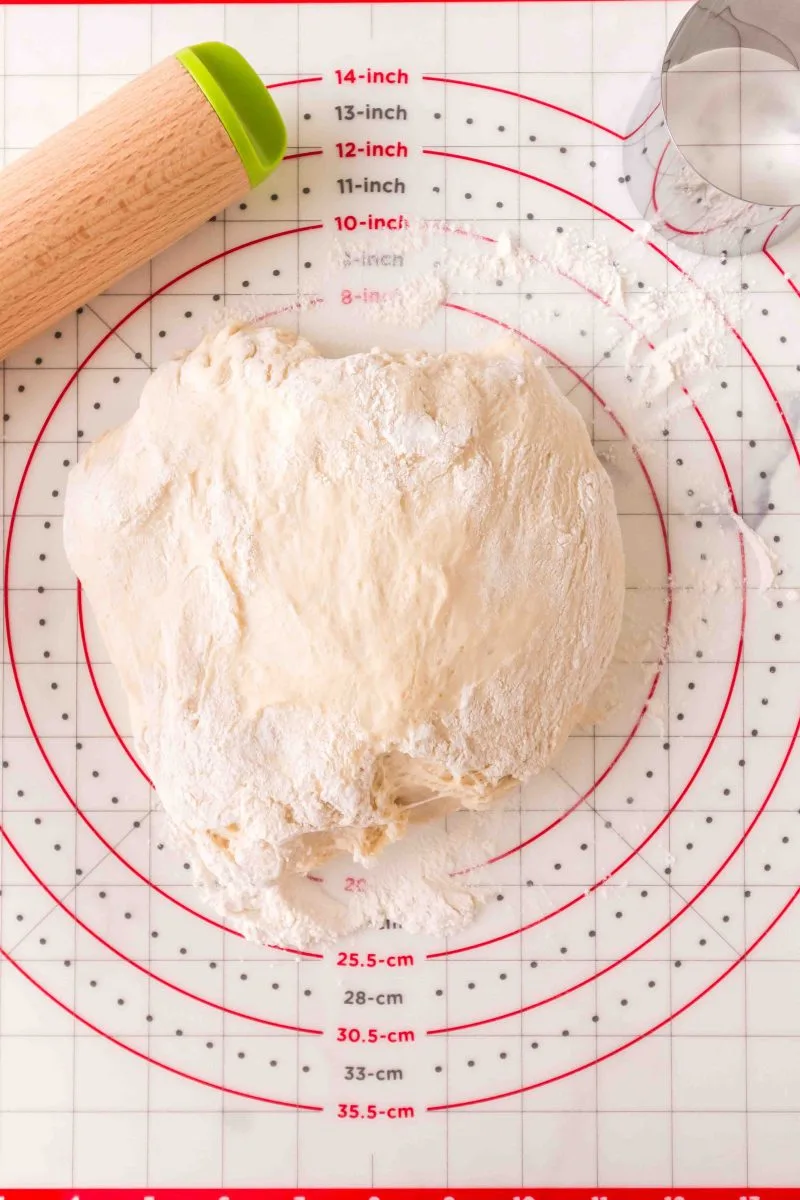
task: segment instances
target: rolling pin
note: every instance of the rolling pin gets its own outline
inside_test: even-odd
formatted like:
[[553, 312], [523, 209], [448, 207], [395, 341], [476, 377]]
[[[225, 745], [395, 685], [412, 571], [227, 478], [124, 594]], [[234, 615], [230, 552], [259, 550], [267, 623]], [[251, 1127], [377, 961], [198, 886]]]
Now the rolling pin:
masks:
[[182, 237], [261, 182], [281, 161], [287, 140], [282, 119], [262, 81], [237, 50], [212, 41], [187, 48], [161, 62], [33, 150], [0, 171], [0, 358]]

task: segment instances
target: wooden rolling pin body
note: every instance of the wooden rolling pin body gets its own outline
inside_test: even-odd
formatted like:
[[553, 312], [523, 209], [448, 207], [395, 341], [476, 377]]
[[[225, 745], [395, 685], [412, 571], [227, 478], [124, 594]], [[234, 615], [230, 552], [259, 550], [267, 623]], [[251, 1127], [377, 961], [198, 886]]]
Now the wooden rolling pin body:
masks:
[[38, 332], [162, 250], [249, 190], [253, 181], [219, 114], [179, 58], [169, 58], [113, 94], [109, 99], [0, 172], [0, 358]]

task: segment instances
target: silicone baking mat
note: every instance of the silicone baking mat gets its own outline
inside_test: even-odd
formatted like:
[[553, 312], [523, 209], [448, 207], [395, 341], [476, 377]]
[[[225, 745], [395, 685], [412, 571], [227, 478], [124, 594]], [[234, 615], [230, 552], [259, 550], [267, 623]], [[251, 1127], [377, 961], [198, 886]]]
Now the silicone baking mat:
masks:
[[[141, 1187], [424, 1187], [574, 1188], [589, 1197], [627, 1186], [673, 1192], [714, 1184], [737, 1196], [770, 1186], [800, 1186], [800, 771], [791, 751], [796, 730], [800, 636], [791, 590], [800, 585], [800, 493], [793, 429], [798, 417], [800, 296], [790, 274], [800, 260], [796, 242], [729, 264], [706, 263], [649, 242], [629, 198], [620, 158], [629, 115], [686, 3], [550, 0], [530, 3], [10, 6], [0, 9], [2, 146], [6, 162], [180, 45], [217, 37], [242, 49], [272, 89], [290, 128], [288, 159], [258, 191], [13, 355], [2, 368], [6, 619], [3, 647], [3, 811], [0, 1010], [0, 1181], [4, 1186]], [[632, 470], [614, 475], [628, 555], [629, 603], [651, 605], [674, 628], [667, 662], [632, 663], [614, 716], [572, 738], [557, 763], [511, 803], [497, 860], [480, 878], [486, 904], [476, 924], [448, 941], [383, 929], [304, 957], [247, 944], [200, 904], [181, 859], [161, 840], [159, 814], [127, 733], [124, 704], [60, 548], [63, 493], [67, 471], [90, 441], [131, 414], [150, 368], [195, 340], [222, 304], [273, 312], [328, 348], [473, 345], [504, 327], [529, 331], [590, 424], [597, 447], [612, 467], [628, 454]], [[602, 242], [623, 266], [631, 293], [670, 293], [688, 271], [747, 297], [709, 380], [632, 456], [620, 418], [629, 382], [613, 308], [563, 273], [533, 292], [508, 277], [465, 284], [418, 330], [370, 324], [370, 309], [407, 278], [412, 254], [379, 236], [418, 219], [463, 223], [487, 245], [507, 231], [537, 254], [563, 236]], [[706, 589], [695, 620], [686, 599], [710, 560], [727, 565], [733, 582]], [[331, 282], [330, 246], [350, 233], [356, 247]], [[759, 575], [768, 547], [779, 575], [769, 587]], [[354, 869], [341, 888], [368, 887], [368, 873]], [[704, 483], [739, 517], [723, 520]]]

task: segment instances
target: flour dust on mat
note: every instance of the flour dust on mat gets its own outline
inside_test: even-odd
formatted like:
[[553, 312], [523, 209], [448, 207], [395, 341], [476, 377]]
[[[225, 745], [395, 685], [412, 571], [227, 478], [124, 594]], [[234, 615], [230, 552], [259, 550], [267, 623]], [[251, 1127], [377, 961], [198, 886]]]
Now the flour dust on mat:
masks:
[[[351, 929], [354, 910], [335, 913], [308, 884], [316, 868], [339, 856], [367, 864], [419, 824], [462, 810], [486, 809], [552, 760], [578, 722], [612, 658], [625, 598], [622, 542], [609, 479], [593, 451], [584, 423], [539, 364], [517, 343], [473, 353], [361, 353], [338, 359], [321, 358], [307, 341], [269, 328], [230, 324], [151, 376], [134, 419], [94, 445], [69, 477], [64, 534], [68, 557], [83, 584], [127, 696], [137, 748], [181, 844], [219, 909], [255, 937], [301, 944]], [[461, 852], [446, 833], [416, 835], [423, 870], [404, 876], [400, 855], [375, 870], [358, 921], [379, 923], [393, 907], [403, 878], [418, 887], [419, 909], [401, 916], [409, 927], [446, 930], [470, 918], [475, 902], [466, 885], [450, 883], [450, 872], [482, 860]]]

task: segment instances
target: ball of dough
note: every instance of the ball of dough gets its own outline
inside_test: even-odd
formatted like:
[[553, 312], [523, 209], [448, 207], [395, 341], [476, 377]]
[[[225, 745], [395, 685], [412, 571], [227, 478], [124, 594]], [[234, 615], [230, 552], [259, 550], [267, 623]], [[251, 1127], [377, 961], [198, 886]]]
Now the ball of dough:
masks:
[[138, 752], [185, 844], [219, 886], [252, 891], [343, 849], [359, 859], [402, 834], [408, 821], [462, 807], [479, 808], [547, 764], [565, 741], [610, 662], [620, 626], [624, 591], [623, 554], [612, 489], [579, 416], [528, 352], [514, 343], [472, 353], [364, 353], [338, 359], [321, 358], [307, 341], [270, 329], [234, 324], [206, 337], [197, 349], [155, 371], [133, 419], [95, 444], [69, 476], [64, 532], [68, 559], [83, 583], [127, 697]]

